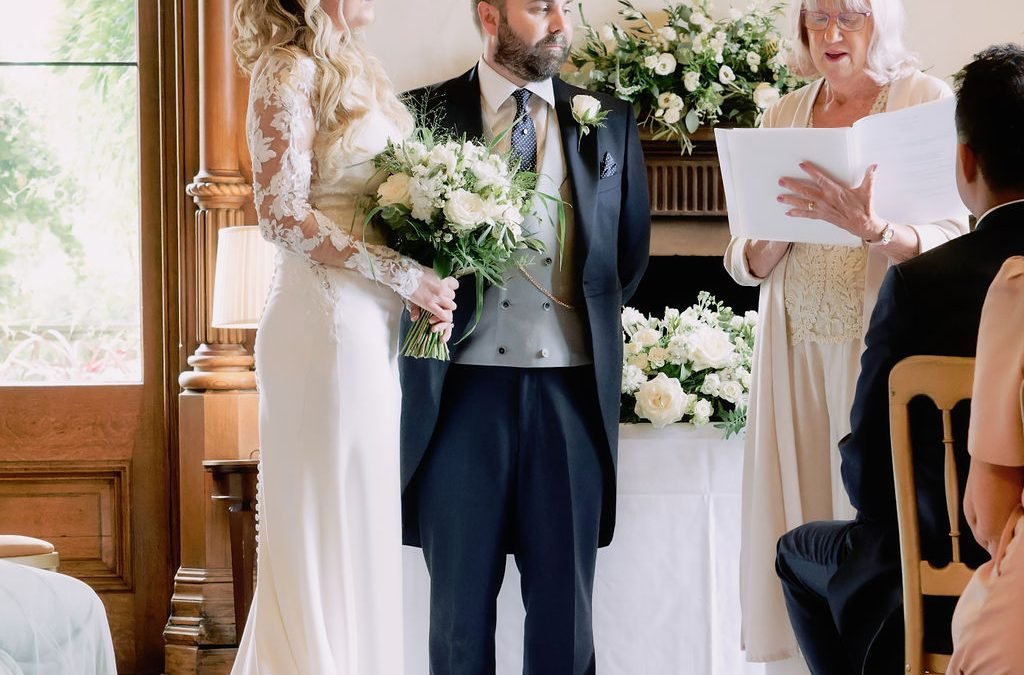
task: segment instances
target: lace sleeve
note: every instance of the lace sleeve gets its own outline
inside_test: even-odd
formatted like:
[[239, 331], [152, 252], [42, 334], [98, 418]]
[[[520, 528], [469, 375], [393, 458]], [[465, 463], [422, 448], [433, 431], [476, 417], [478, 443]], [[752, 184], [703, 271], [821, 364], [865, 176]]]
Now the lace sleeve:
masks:
[[268, 240], [306, 258], [312, 263], [351, 269], [388, 286], [407, 300], [418, 287], [425, 269], [414, 261], [385, 246], [366, 243], [344, 230], [323, 213], [311, 206], [309, 200], [313, 161], [312, 150], [315, 132], [311, 95], [315, 74], [313, 61], [270, 55], [253, 74], [247, 124], [247, 135], [253, 168], [255, 205], [262, 234]]

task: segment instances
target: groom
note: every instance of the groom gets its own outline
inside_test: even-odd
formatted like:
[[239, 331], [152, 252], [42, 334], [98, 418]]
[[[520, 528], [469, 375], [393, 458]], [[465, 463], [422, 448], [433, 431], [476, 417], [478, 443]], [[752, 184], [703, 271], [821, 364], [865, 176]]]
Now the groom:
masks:
[[[411, 94], [418, 105], [453, 133], [490, 140], [509, 130], [498, 149], [510, 149], [527, 169], [541, 174], [539, 191], [559, 195], [569, 206], [561, 257], [553, 208], [523, 225], [546, 243], [546, 250], [522, 269], [507, 274], [504, 286], [487, 288], [479, 324], [470, 338], [452, 348], [452, 363], [403, 358], [402, 466], [405, 543], [422, 547], [431, 579], [430, 664], [434, 675], [481, 675], [495, 671], [494, 640], [496, 602], [509, 552], [517, 558], [526, 610], [524, 672], [557, 675], [594, 673], [595, 661], [591, 621], [591, 602], [597, 547], [609, 544], [614, 524], [616, 451], [622, 363], [620, 308], [637, 287], [648, 258], [650, 218], [645, 169], [634, 116], [627, 104], [596, 94], [607, 118], [583, 136], [571, 109], [575, 96], [590, 94], [556, 78], [572, 39], [571, 0], [474, 0], [475, 17], [485, 45], [479, 64], [460, 77]], [[475, 311], [474, 283], [461, 284], [453, 336], [463, 335]]]

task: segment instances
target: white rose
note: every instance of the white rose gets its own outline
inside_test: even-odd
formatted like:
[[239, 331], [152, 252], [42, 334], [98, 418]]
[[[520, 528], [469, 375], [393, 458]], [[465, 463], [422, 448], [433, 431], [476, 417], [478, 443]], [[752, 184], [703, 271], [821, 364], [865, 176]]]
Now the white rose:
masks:
[[451, 194], [444, 205], [444, 213], [447, 219], [459, 230], [466, 231], [473, 230], [487, 219], [486, 206], [483, 200], [477, 195], [464, 189], [458, 189]]
[[486, 160], [481, 160], [473, 161], [470, 166], [470, 170], [477, 179], [477, 185], [482, 188], [491, 187], [500, 187], [504, 185], [505, 181], [499, 168], [493, 162]]
[[624, 352], [627, 357], [635, 355], [640, 353], [644, 351], [644, 347], [634, 342], [627, 342], [624, 347]]
[[658, 35], [663, 39], [669, 42], [677, 40], [678, 36], [676, 30], [670, 26], [665, 26], [658, 30]]
[[718, 396], [722, 385], [721, 381], [718, 375], [714, 373], [712, 373], [705, 376], [705, 378], [700, 390], [701, 392], [710, 396]]
[[640, 385], [635, 394], [636, 398], [635, 413], [642, 418], [649, 420], [655, 428], [661, 428], [678, 421], [684, 416], [687, 405], [688, 399], [677, 379], [667, 377], [664, 373], [659, 373], [656, 377]]
[[634, 308], [630, 307], [624, 307], [622, 311], [621, 318], [622, 326], [627, 332], [631, 332], [639, 324], [645, 323], [646, 319], [643, 314]]
[[660, 368], [664, 366], [669, 357], [668, 350], [665, 348], [658, 346], [653, 346], [648, 353], [648, 359], [649, 365], [653, 368]]
[[693, 335], [692, 350], [693, 370], [698, 371], [708, 368], [721, 368], [730, 365], [735, 348], [724, 331], [706, 326], [700, 326]]
[[753, 93], [753, 99], [758, 108], [763, 110], [768, 108], [780, 98], [779, 90], [767, 83], [763, 82], [758, 84]]
[[453, 175], [456, 173], [459, 160], [459, 155], [455, 148], [449, 147], [449, 143], [444, 145], [436, 145], [431, 151], [428, 156], [428, 161], [432, 166], [441, 168], [449, 175]]
[[663, 119], [667, 124], [676, 124], [681, 118], [681, 108], [670, 108], [664, 112]]
[[615, 40], [616, 36], [614, 28], [611, 24], [605, 24], [600, 28], [599, 33], [601, 40], [605, 42], [610, 42]]
[[403, 156], [410, 165], [420, 164], [427, 156], [427, 151], [423, 143], [416, 141], [407, 141], [401, 145], [402, 151], [399, 155]]
[[659, 55], [649, 55], [644, 58], [643, 64], [646, 68], [653, 71], [658, 67], [659, 61]]
[[633, 336], [633, 342], [645, 348], [651, 347], [659, 342], [662, 336], [661, 331], [648, 327], [643, 327], [636, 332]]
[[642, 352], [630, 356], [627, 360], [627, 364], [634, 366], [644, 371], [648, 370], [649, 366], [650, 366], [648, 357], [646, 353]]
[[740, 382], [733, 380], [728, 380], [730, 381], [723, 382], [721, 386], [719, 396], [724, 400], [734, 404], [739, 403], [744, 393], [743, 389], [744, 389]]
[[647, 377], [641, 369], [629, 364], [625, 364], [623, 369], [621, 389], [621, 392], [625, 394], [633, 394], [638, 390], [641, 385], [647, 381]]
[[410, 191], [410, 176], [403, 173], [397, 173], [388, 177], [388, 179], [378, 187], [377, 192], [379, 199], [379, 204], [385, 206], [398, 204], [410, 209], [412, 206], [412, 201]]
[[693, 424], [696, 426], [701, 426], [706, 425], [709, 421], [714, 409], [710, 401], [704, 399], [700, 399], [693, 404]]
[[691, 24], [696, 25], [694, 26], [702, 27], [709, 23], [709, 18], [700, 12], [693, 12], [691, 15], [689, 20]]
[[761, 56], [757, 53], [752, 51], [747, 53], [746, 57], [746, 61], [748, 65], [755, 72], [761, 63]]
[[601, 105], [599, 100], [589, 95], [577, 95], [572, 98], [571, 107], [573, 116], [579, 121], [594, 121], [601, 110]]
[[677, 68], [677, 62], [673, 54], [667, 53], [662, 53], [658, 58], [658, 62], [654, 69], [655, 73], [659, 75], [669, 75]]
[[719, 71], [719, 79], [722, 84], [729, 84], [735, 81], [736, 77], [732, 69], [728, 65], [723, 65]]
[[700, 73], [695, 71], [690, 71], [685, 74], [683, 80], [684, 86], [687, 91], [692, 92], [698, 88], [700, 80]]

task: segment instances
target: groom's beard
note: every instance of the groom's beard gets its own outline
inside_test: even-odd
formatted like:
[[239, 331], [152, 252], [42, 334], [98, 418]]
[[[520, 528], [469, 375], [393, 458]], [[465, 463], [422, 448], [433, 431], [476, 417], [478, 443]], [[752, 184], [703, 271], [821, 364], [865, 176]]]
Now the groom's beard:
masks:
[[[556, 75], [568, 57], [570, 45], [563, 34], [550, 35], [534, 45], [527, 44], [514, 33], [502, 16], [498, 26], [498, 38], [495, 56], [495, 61], [508, 69], [523, 80], [534, 82], [542, 81]], [[553, 46], [559, 49], [548, 49]]]

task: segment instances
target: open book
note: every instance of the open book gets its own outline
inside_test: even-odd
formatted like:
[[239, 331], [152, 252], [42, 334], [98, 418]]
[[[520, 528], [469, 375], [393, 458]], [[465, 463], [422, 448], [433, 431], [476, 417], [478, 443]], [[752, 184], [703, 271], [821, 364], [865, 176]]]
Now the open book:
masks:
[[732, 236], [766, 240], [831, 244], [860, 245], [862, 240], [830, 223], [784, 215], [791, 207], [776, 200], [785, 190], [777, 184], [783, 176], [807, 178], [798, 165], [804, 161], [813, 162], [843, 185], [859, 186], [870, 164], [877, 164], [873, 201], [874, 211], [883, 219], [894, 223], [921, 224], [951, 218], [966, 219], [967, 211], [959, 197], [955, 180], [956, 147], [957, 143], [954, 120], [955, 99], [942, 100], [863, 118], [847, 128], [716, 129], [716, 139], [728, 208], [729, 223]]

